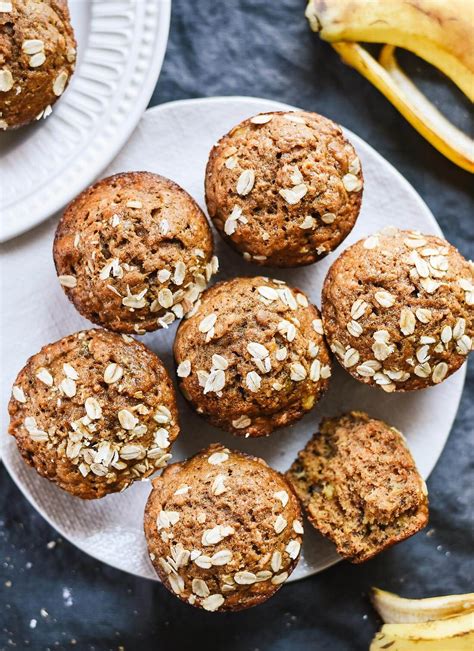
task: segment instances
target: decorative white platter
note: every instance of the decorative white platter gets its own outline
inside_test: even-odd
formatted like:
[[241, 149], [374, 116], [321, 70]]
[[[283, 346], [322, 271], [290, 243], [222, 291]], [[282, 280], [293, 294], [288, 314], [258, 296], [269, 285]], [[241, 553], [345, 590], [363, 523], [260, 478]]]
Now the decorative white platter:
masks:
[[[6, 410], [11, 384], [28, 356], [37, 352], [42, 345], [90, 325], [75, 310], [64, 294], [57, 280], [51, 254], [55, 220], [50, 220], [40, 228], [4, 246], [1, 273], [3, 303], [1, 313], [3, 375], [1, 392], [3, 460], [12, 477], [28, 500], [60, 534], [96, 559], [139, 576], [157, 579], [148, 558], [142, 528], [143, 508], [150, 489], [149, 482], [138, 483], [122, 493], [87, 502], [70, 496], [39, 476], [22, 462], [13, 439], [6, 435], [8, 422]], [[334, 416], [351, 409], [362, 409], [389, 422], [404, 432], [421, 473], [426, 478], [433, 468], [448, 437], [459, 403], [465, 376], [465, 367], [436, 387], [408, 394], [388, 394], [357, 382], [335, 363], [335, 369], [328, 392], [312, 412], [294, 426], [274, 432], [268, 439], [241, 439], [214, 429], [195, 414], [180, 395], [179, 400], [182, 432], [173, 449], [174, 460], [184, 459], [215, 440], [262, 457], [278, 470], [285, 470], [318, 426], [321, 416]], [[103, 175], [120, 171], [147, 170], [168, 176], [183, 186], [204, 208], [203, 187], [205, 166], [209, 150], [216, 140], [242, 119], [262, 111], [291, 110], [288, 106], [262, 99], [237, 97], [177, 101], [150, 109], [144, 114], [131, 138]], [[337, 251], [316, 265], [292, 270], [266, 270], [245, 262], [215, 235], [215, 244], [222, 268], [216, 279], [239, 275], [270, 274], [302, 288], [319, 307], [322, 282], [331, 263], [349, 244], [390, 224], [440, 235], [440, 230], [432, 214], [413, 188], [392, 166], [359, 137], [346, 130], [361, 159], [365, 178], [365, 189], [361, 214], [353, 231]], [[322, 538], [307, 524], [302, 558], [290, 580], [302, 578], [322, 570], [339, 560], [332, 544]], [[144, 336], [142, 340], [161, 357], [174, 378], [174, 369], [171, 350], [176, 328], [175, 324], [168, 329]]]
[[146, 108], [156, 84], [166, 49], [170, 20], [171, 0], [68, 0], [78, 47], [78, 64], [69, 86], [54, 108], [49, 118], [17, 130], [0, 133], [0, 242], [4, 242], [37, 225], [61, 209], [108, 165], [129, 137]]

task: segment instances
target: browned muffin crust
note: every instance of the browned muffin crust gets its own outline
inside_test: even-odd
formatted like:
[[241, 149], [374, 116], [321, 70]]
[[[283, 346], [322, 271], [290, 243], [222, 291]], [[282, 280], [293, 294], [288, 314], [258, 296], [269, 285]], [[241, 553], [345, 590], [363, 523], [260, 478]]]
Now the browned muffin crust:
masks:
[[127, 335], [122, 336], [102, 330], [89, 330], [76, 333], [46, 346], [37, 354], [31, 357], [16, 379], [9, 405], [10, 423], [9, 433], [14, 436], [24, 460], [40, 474], [70, 493], [85, 499], [99, 498], [124, 489], [137, 479], [143, 479], [164, 466], [171, 457], [168, 449], [179, 433], [178, 415], [172, 383], [162, 363], [154, 353]]
[[216, 284], [204, 293], [198, 309], [191, 317], [181, 323], [176, 335], [174, 351], [181, 391], [197, 411], [214, 425], [237, 435], [252, 436], [268, 435], [276, 428], [288, 425], [299, 419], [314, 406], [327, 387], [331, 372], [329, 354], [322, 335], [322, 323], [317, 308], [309, 303], [305, 295], [299, 289], [292, 289], [283, 282], [262, 277], [238, 278]]
[[330, 120], [315, 113], [299, 111], [260, 114], [244, 121], [235, 127], [214, 146], [207, 165], [205, 187], [208, 212], [220, 234], [247, 259], [266, 266], [291, 267], [310, 264], [320, 259], [336, 248], [348, 234], [356, 221], [361, 205], [363, 178], [358, 157], [339, 126]]
[[322, 312], [325, 332], [329, 345], [343, 366], [359, 381], [378, 386], [388, 392], [421, 389], [441, 382], [462, 365], [473, 346], [474, 324], [474, 271], [472, 263], [466, 261], [455, 248], [443, 239], [435, 236], [388, 228], [349, 247], [332, 265], [325, 280], [322, 295]]
[[153, 480], [153, 489], [146, 504], [144, 526], [151, 560], [164, 585], [182, 600], [210, 611], [233, 611], [251, 607], [263, 602], [275, 593], [292, 572], [297, 563], [301, 547], [303, 530], [298, 499], [283, 476], [271, 468], [261, 459], [227, 449], [220, 445], [213, 445], [186, 461], [169, 466], [158, 479]]
[[217, 258], [212, 256], [213, 248], [212, 234], [206, 218], [194, 200], [177, 184], [159, 175], [146, 172], [129, 172], [106, 178], [85, 190], [68, 206], [58, 225], [53, 250], [55, 263], [60, 282], [78, 311], [91, 321], [114, 331], [140, 334], [167, 326], [191, 310], [213, 273], [217, 272]]
[[0, 14], [0, 129], [11, 129], [25, 125], [36, 119], [45, 118], [51, 113], [51, 107], [63, 93], [74, 70], [76, 58], [76, 45], [66, 0], [12, 0], [2, 3]]
[[301, 500], [314, 527], [335, 543], [339, 554], [354, 563], [366, 561], [390, 546], [415, 534], [428, 523], [428, 505], [426, 485], [417, 470], [413, 459], [400, 432], [382, 421], [373, 419], [363, 412], [352, 412], [339, 418], [323, 419], [320, 430], [300, 453], [288, 472], [287, 477]]

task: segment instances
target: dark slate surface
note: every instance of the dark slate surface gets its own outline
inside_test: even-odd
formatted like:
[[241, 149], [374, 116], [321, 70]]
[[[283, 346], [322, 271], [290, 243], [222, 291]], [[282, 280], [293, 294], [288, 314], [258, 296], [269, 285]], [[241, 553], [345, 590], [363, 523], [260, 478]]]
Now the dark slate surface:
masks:
[[[474, 367], [472, 363], [456, 423], [439, 463], [428, 481], [431, 503], [431, 521], [426, 531], [360, 567], [342, 563], [312, 578], [284, 587], [269, 603], [241, 614], [213, 615], [184, 606], [156, 583], [139, 579], [101, 565], [58, 538], [57, 534], [33, 511], [1, 467], [0, 474], [0, 544], [1, 548], [0, 649], [10, 649], [151, 650], [305, 651], [309, 649], [335, 651], [366, 649], [379, 624], [366, 597], [370, 586], [377, 585], [412, 597], [473, 590], [472, 533], [473, 474]], [[311, 34], [303, 17], [304, 3], [299, 0], [175, 0], [167, 58], [151, 104], [183, 98], [240, 94], [277, 99], [325, 114], [358, 133], [400, 170], [426, 200], [447, 236], [467, 256], [473, 256], [474, 238], [470, 176], [447, 161], [420, 137], [389, 104], [359, 75], [341, 64], [332, 49]], [[437, 77], [421, 69], [417, 75], [440, 102], [452, 95]], [[456, 119], [466, 122], [465, 105], [457, 108]]]

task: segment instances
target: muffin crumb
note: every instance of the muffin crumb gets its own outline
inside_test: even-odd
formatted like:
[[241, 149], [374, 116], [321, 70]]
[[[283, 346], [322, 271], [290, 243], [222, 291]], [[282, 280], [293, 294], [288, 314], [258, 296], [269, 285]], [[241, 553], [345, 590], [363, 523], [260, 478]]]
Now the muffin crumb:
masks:
[[317, 530], [334, 542], [340, 555], [354, 563], [364, 562], [389, 547], [415, 534], [428, 523], [428, 506], [426, 484], [419, 474], [402, 434], [382, 421], [370, 418], [365, 412], [351, 412], [341, 417], [323, 420], [319, 431], [302, 450], [286, 475], [305, 507], [309, 520]]

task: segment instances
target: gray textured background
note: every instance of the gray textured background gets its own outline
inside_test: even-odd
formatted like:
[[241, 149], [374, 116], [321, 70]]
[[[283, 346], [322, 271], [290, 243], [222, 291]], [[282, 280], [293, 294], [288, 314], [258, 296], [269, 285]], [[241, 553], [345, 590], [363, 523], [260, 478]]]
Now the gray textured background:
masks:
[[[431, 504], [431, 522], [424, 532], [360, 567], [342, 563], [321, 574], [284, 588], [265, 605], [240, 614], [211, 615], [183, 605], [158, 584], [135, 578], [97, 563], [64, 541], [32, 510], [1, 467], [0, 472], [0, 558], [0, 649], [57, 649], [149, 651], [162, 650], [294, 651], [366, 649], [379, 624], [366, 596], [372, 584], [412, 596], [472, 591], [473, 475], [474, 366], [471, 360], [468, 378], [456, 423], [440, 460], [428, 482]], [[325, 114], [359, 134], [401, 171], [428, 203], [449, 240], [468, 258], [474, 255], [473, 203], [470, 188], [473, 178], [447, 161], [419, 136], [377, 91], [355, 72], [340, 63], [335, 53], [310, 32], [303, 17], [304, 3], [299, 0], [174, 0], [170, 39], [164, 66], [151, 105], [182, 98], [218, 95], [254, 95], [283, 101]], [[473, 129], [467, 104], [433, 72], [407, 60], [418, 80], [441, 105], [449, 104], [457, 122]], [[35, 629], [29, 627], [31, 619], [38, 620]]]

